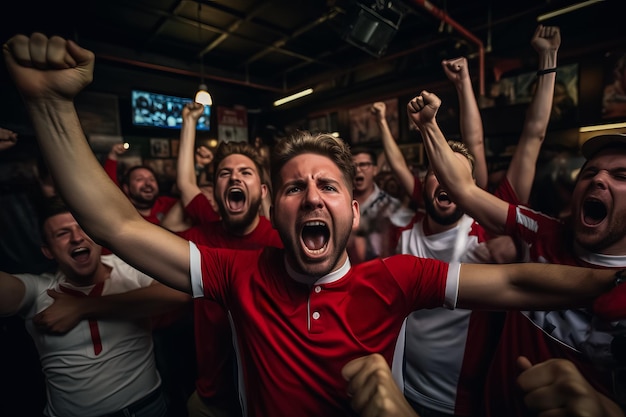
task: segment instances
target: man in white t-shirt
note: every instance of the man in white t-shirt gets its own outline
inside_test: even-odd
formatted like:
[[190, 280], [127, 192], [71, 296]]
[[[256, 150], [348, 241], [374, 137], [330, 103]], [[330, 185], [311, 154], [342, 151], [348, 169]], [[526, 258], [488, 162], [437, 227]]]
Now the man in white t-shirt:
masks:
[[[54, 329], [37, 326], [37, 315], [52, 304], [57, 296], [64, 293], [92, 299], [101, 295], [121, 293], [147, 287], [152, 295], [177, 293], [130, 266], [114, 255], [101, 256], [101, 247], [88, 237], [61, 201], [55, 198], [47, 203], [42, 215], [43, 254], [59, 263], [56, 274], [8, 274], [0, 271], [0, 315], [18, 315], [24, 318], [27, 331], [33, 339], [37, 348], [46, 382], [47, 403], [43, 413], [48, 416], [65, 416], [108, 415], [127, 411], [139, 416], [166, 416], [167, 406], [161, 391], [161, 379], [155, 365], [150, 322], [142, 305], [137, 306], [137, 319], [130, 311], [120, 311], [120, 316], [103, 320], [92, 319], [79, 321], [75, 327], [63, 334], [55, 334]], [[176, 298], [170, 299], [163, 297], [162, 307], [177, 305]], [[187, 297], [180, 292], [178, 298], [182, 303]]]

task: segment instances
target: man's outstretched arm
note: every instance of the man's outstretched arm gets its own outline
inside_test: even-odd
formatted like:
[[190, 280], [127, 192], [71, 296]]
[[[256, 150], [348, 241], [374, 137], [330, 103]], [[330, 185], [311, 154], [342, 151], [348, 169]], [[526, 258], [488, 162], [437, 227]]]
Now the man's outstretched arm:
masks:
[[56, 36], [49, 38], [39, 32], [30, 36], [15, 35], [3, 47], [3, 53], [9, 73], [22, 97], [34, 127], [39, 145], [60, 194], [72, 210], [80, 224], [90, 236], [138, 269], [177, 289], [189, 292], [189, 243], [164, 229], [143, 220], [124, 195], [105, 173], [88, 144], [81, 127], [74, 104], [74, 97], [92, 81], [94, 64], [94, 54], [73, 42]]

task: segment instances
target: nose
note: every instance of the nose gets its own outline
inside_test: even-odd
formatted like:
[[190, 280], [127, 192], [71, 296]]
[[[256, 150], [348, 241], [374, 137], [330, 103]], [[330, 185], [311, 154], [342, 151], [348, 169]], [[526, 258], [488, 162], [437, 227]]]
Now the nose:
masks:
[[323, 201], [321, 197], [320, 192], [317, 187], [313, 186], [308, 186], [305, 192], [303, 202], [303, 206], [308, 209], [312, 209], [319, 208], [323, 207]]
[[593, 184], [594, 186], [599, 188], [604, 189], [606, 188], [607, 181], [609, 174], [609, 172], [605, 170], [599, 170], [593, 178]]
[[76, 243], [80, 242], [84, 240], [84, 235], [82, 229], [78, 228], [74, 228], [76, 229], [72, 229], [70, 237], [71, 237], [71, 241], [74, 243]]

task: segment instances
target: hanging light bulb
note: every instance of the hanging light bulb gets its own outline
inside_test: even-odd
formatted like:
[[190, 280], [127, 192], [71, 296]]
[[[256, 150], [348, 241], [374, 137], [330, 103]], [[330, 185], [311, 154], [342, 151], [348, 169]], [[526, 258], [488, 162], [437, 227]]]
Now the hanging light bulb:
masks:
[[[206, 106], [211, 106], [213, 102], [212, 103], [212, 98], [208, 91], [207, 86], [204, 81], [204, 75], [203, 55], [200, 56], [201, 78], [199, 88], [195, 96], [194, 101], [198, 103], [202, 104]], [[198, 28], [198, 35], [199, 43], [201, 43], [201, 23], [200, 19], [201, 13], [201, 1], [198, 4], [197, 16]]]
[[212, 104], [212, 98], [208, 91], [207, 90], [207, 85], [203, 83], [201, 83], [197, 92], [195, 96], [195, 100], [194, 101], [201, 104], [211, 106]]

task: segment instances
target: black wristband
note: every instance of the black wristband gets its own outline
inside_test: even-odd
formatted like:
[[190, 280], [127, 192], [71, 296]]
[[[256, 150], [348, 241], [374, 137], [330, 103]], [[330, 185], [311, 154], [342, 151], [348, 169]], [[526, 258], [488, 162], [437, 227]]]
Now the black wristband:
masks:
[[553, 67], [555, 68], [551, 68], [540, 70], [538, 70], [536, 74], [537, 76], [541, 76], [550, 73], [555, 72], [557, 71], [557, 67]]

